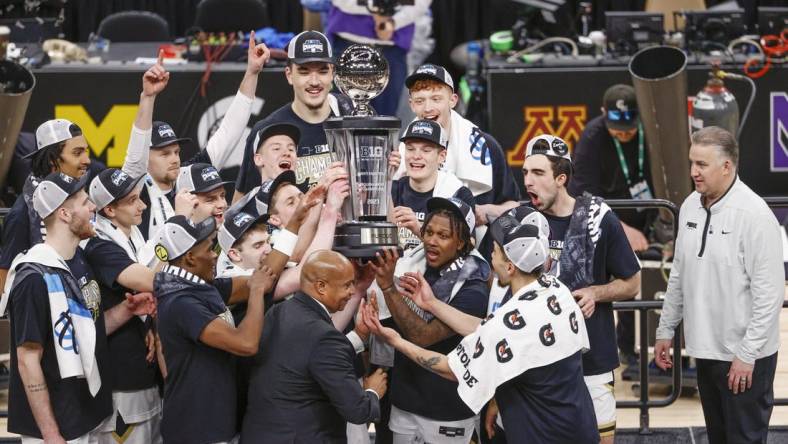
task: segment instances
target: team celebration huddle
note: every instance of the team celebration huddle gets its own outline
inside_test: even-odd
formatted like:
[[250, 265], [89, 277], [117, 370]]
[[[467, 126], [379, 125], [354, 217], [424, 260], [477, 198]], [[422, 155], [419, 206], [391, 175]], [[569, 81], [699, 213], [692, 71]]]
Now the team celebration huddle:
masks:
[[[266, 45], [250, 42], [246, 71], [221, 125], [190, 160], [181, 157], [181, 149], [193, 141], [180, 137], [170, 123], [156, 120], [156, 100], [172, 81], [161, 60], [145, 72], [123, 167], [98, 170], [90, 163], [88, 143], [81, 127], [63, 118], [40, 122], [25, 188], [4, 220], [1, 260], [5, 278], [0, 310], [10, 318], [11, 336], [8, 431], [19, 434], [23, 443], [370, 443], [370, 433], [394, 443], [613, 443], [616, 427], [615, 375], [624, 339], [634, 334], [620, 315], [618, 332], [612, 302], [633, 299], [641, 290], [641, 265], [635, 251], [645, 250], [635, 211], [618, 216], [604, 201], [612, 175], [604, 172], [602, 155], [589, 151], [594, 144], [616, 146], [623, 166], [647, 192], [651, 178], [644, 174], [642, 129], [637, 116], [633, 89], [619, 84], [605, 93], [603, 116], [590, 122], [574, 151], [557, 135], [543, 134], [528, 141], [519, 185], [497, 140], [455, 111], [459, 87], [444, 66], [423, 64], [403, 79], [414, 121], [401, 123], [368, 109], [357, 89], [369, 82], [340, 77], [339, 57], [324, 34], [306, 30], [289, 41], [285, 74], [294, 99], [255, 124], [244, 145], [239, 143], [251, 115], [259, 76], [271, 55]], [[738, 145], [733, 134], [711, 126], [692, 134], [688, 163], [695, 189], [682, 205], [671, 271], [654, 352], [657, 367], [671, 368], [674, 331], [683, 323], [686, 352], [697, 359], [699, 390], [711, 442], [765, 442], [771, 411], [785, 277], [778, 222], [764, 202], [737, 177]], [[221, 177], [237, 145], [243, 148], [241, 169], [233, 182]], [[620, 154], [639, 138], [640, 154]]]

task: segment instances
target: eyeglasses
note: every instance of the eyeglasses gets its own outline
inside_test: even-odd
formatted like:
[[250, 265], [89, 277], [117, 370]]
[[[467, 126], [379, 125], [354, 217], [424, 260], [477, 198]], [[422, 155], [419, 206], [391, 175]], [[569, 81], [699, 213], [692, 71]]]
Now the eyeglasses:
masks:
[[611, 121], [631, 121], [638, 117], [638, 112], [635, 110], [629, 111], [609, 110], [607, 112], [607, 119]]

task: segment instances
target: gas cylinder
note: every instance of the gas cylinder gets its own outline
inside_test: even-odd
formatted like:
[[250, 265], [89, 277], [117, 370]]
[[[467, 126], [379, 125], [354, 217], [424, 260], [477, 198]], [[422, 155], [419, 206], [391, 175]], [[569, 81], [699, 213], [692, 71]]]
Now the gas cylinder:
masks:
[[725, 87], [723, 80], [710, 72], [710, 77], [705, 86], [701, 91], [696, 94], [692, 104], [691, 128], [693, 132], [705, 127], [714, 126], [722, 127], [733, 134], [737, 134], [739, 123], [739, 110], [737, 102], [734, 95]]

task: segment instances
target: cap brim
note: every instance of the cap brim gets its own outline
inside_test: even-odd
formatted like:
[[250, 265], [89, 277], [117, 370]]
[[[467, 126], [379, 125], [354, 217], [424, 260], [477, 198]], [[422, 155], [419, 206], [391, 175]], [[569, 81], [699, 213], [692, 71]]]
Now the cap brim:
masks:
[[177, 138], [175, 139], [160, 143], [156, 145], [151, 145], [150, 147], [151, 149], [162, 148], [178, 143], [181, 143], [186, 142], [191, 143], [193, 139], [187, 138]]
[[449, 87], [454, 92], [454, 88], [438, 76], [424, 73], [416, 73], [411, 75], [406, 78], [405, 83], [406, 87], [410, 89], [416, 81], [423, 80], [431, 80], [439, 82]]
[[108, 202], [102, 207], [96, 210], [100, 210], [113, 203], [125, 197], [132, 191], [136, 188], [145, 177], [144, 173], [143, 175], [129, 182], [119, 195], [112, 200]]
[[262, 143], [269, 138], [278, 135], [285, 135], [289, 137], [298, 145], [300, 138], [300, 131], [297, 126], [285, 123], [271, 125], [261, 130], [258, 145], [255, 149], [256, 151]]
[[27, 154], [23, 156], [20, 157], [23, 159], [27, 159], [31, 158], [41, 151], [46, 147], [40, 149], [36, 149], [30, 153]]
[[637, 128], [638, 123], [637, 119], [628, 122], [616, 121], [605, 119], [606, 126], [611, 129], [619, 131], [628, 131]]
[[434, 144], [438, 146], [443, 149], [447, 147], [437, 142], [436, 141], [425, 136], [413, 135], [407, 135], [398, 139], [402, 142], [406, 142], [408, 140], [419, 140]]
[[432, 197], [427, 202], [427, 209], [429, 213], [433, 212], [437, 210], [444, 209], [454, 212], [461, 220], [465, 221], [465, 215], [463, 215], [459, 207], [457, 207], [454, 203], [447, 199], [439, 197]]
[[[185, 251], [187, 252], [193, 248], [198, 244], [202, 242], [208, 238], [212, 234], [216, 231], [216, 224], [215, 220], [213, 216], [210, 216], [200, 223], [195, 225], [198, 230], [197, 231], [194, 244], [188, 249]], [[209, 223], [204, 223], [209, 220]]]
[[298, 58], [288, 59], [293, 63], [299, 65], [314, 62], [320, 62], [324, 63], [335, 64], [334, 58], [324, 57], [308, 57], [306, 58]]
[[226, 185], [231, 183], [233, 184], [236, 182], [230, 181], [221, 181], [223, 182], [216, 183], [202, 189], [196, 189], [191, 191], [192, 194], [203, 193], [209, 192]]
[[85, 189], [88, 185], [90, 178], [90, 174], [86, 171], [81, 178], [79, 178], [74, 186], [76, 187], [70, 192], [69, 193], [69, 197], [72, 196], [80, 191]]

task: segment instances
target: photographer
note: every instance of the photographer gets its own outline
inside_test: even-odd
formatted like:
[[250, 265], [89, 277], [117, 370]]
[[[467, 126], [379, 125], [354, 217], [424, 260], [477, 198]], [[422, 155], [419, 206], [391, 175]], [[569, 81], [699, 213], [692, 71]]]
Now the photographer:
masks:
[[[370, 102], [373, 108], [381, 115], [396, 115], [402, 85], [407, 74], [407, 55], [413, 40], [415, 29], [414, 23], [417, 18], [428, 13], [431, 0], [394, 1], [390, 0], [373, 2], [378, 9], [373, 13], [364, 5], [359, 5], [358, 0], [332, 0], [332, 7], [329, 13], [326, 25], [326, 35], [332, 40], [334, 49], [338, 55], [350, 45], [358, 43], [375, 45], [382, 53], [389, 63], [390, 78], [387, 88], [378, 96]], [[394, 10], [387, 11], [383, 6], [392, 6]], [[410, 2], [410, 6], [401, 5]]]

